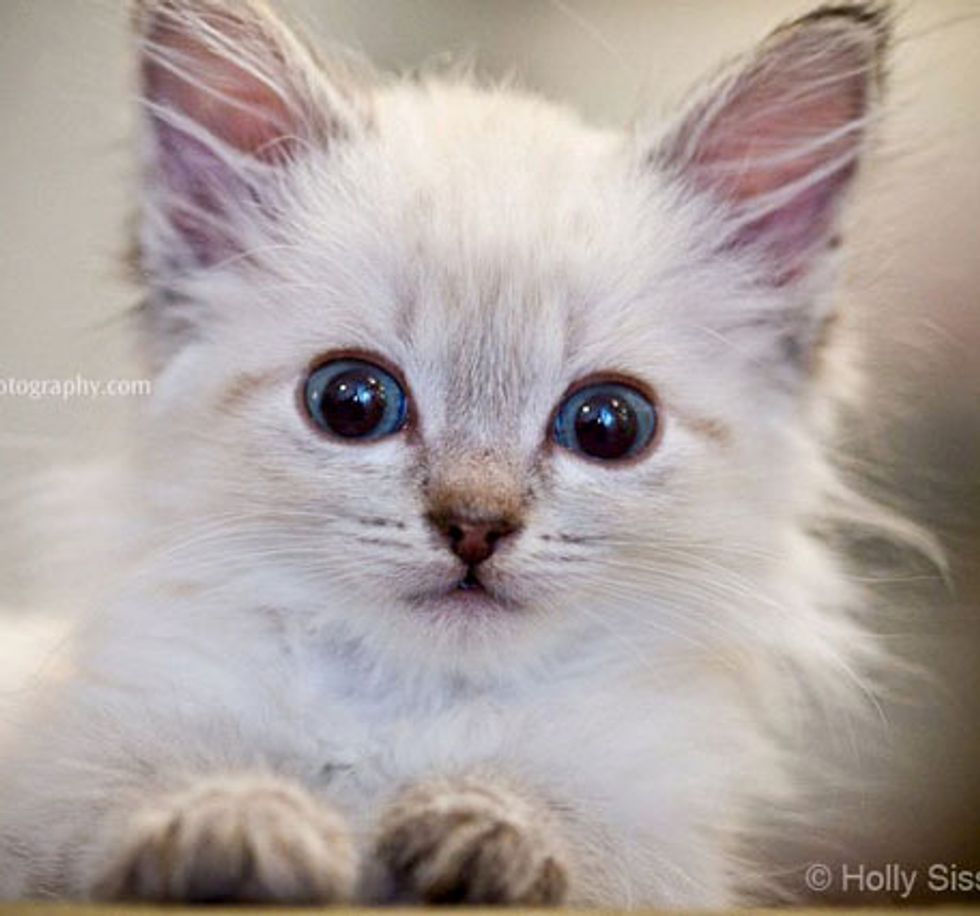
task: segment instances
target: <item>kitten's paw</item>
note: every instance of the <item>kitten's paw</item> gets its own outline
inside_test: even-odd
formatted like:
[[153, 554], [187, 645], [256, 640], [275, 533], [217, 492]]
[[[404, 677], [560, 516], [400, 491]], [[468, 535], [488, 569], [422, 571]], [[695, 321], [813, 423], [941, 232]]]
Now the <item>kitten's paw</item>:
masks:
[[311, 904], [342, 901], [351, 898], [356, 878], [355, 852], [346, 825], [338, 815], [301, 788], [290, 783], [263, 777], [235, 777], [208, 781], [164, 800], [161, 804], [136, 812], [128, 823], [126, 834], [118, 838], [90, 892], [93, 899], [157, 901], [193, 903], [228, 902]]
[[508, 790], [471, 780], [422, 784], [409, 790], [398, 798], [383, 818], [371, 868], [378, 870], [370, 893], [387, 902], [407, 902], [433, 904], [493, 904], [556, 905], [565, 900], [568, 880], [559, 846], [543, 823], [539, 812]]

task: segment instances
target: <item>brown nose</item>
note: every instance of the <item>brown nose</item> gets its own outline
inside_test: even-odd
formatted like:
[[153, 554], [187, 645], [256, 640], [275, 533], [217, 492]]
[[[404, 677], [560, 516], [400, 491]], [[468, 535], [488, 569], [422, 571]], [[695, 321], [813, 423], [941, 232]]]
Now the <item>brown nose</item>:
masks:
[[504, 519], [477, 522], [453, 517], [431, 519], [433, 523], [447, 541], [450, 550], [470, 567], [483, 563], [493, 554], [497, 546], [502, 540], [516, 531], [516, 525]]

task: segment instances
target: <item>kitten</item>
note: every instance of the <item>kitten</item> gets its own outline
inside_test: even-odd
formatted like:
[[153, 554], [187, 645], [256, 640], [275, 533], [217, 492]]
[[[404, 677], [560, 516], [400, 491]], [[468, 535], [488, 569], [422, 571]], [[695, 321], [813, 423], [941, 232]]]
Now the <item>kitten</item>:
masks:
[[840, 377], [831, 367], [839, 220], [876, 112], [887, 30], [882, 8], [853, 2], [821, 9], [776, 31], [756, 52], [721, 74], [672, 121], [621, 134], [584, 127], [571, 113], [523, 93], [434, 78], [386, 84], [344, 61], [322, 62], [258, 0], [142, 0], [136, 13], [143, 91], [140, 268], [146, 288], [143, 341], [155, 373], [155, 396], [134, 442], [127, 515], [138, 520], [137, 562], [120, 592], [77, 630], [70, 670], [51, 677], [13, 734], [0, 783], [0, 897], [279, 902], [389, 901], [710, 907], [738, 902], [755, 877], [741, 846], [774, 810], [798, 811], [799, 716], [813, 696], [842, 716], [859, 709], [862, 675], [877, 649], [860, 624], [862, 601], [819, 531], [853, 511], [827, 456]]

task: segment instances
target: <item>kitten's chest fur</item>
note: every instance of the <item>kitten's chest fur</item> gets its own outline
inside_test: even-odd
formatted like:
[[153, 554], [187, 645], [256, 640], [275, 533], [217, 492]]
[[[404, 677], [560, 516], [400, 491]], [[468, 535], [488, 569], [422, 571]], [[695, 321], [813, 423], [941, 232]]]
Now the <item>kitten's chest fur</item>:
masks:
[[[349, 808], [350, 816], [367, 827], [374, 809], [399, 787], [436, 774], [489, 770], [533, 786], [542, 796], [563, 799], [583, 817], [622, 836], [655, 835], [670, 822], [673, 826], [691, 784], [710, 779], [715, 800], [726, 794], [730, 777], [740, 778], [759, 763], [749, 732], [757, 727], [730, 681], [700, 664], [657, 671], [609, 634], [593, 633], [558, 653], [550, 666], [489, 682], [468, 681], [465, 676], [381, 670], [336, 644], [311, 643], [277, 650], [288, 655], [293, 682], [281, 685], [280, 703], [298, 737], [305, 736], [305, 768], [314, 767], [318, 785]], [[632, 804], [615, 787], [629, 785]]]

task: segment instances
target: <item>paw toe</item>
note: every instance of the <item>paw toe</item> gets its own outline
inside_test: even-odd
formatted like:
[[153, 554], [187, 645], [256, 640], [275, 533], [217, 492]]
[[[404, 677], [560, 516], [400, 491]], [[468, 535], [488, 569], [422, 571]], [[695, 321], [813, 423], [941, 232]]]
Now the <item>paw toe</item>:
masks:
[[384, 876], [383, 896], [386, 900], [435, 904], [558, 904], [565, 899], [567, 888], [566, 870], [547, 831], [535, 825], [525, 803], [504, 793], [469, 787], [412, 790], [394, 805], [384, 823], [376, 849], [377, 862]]
[[102, 900], [133, 900], [192, 903], [330, 903], [350, 898], [355, 882], [356, 868], [353, 846], [341, 819], [299, 788], [267, 780], [230, 780], [198, 787], [141, 813], [128, 824], [128, 835], [94, 886], [91, 896]]

